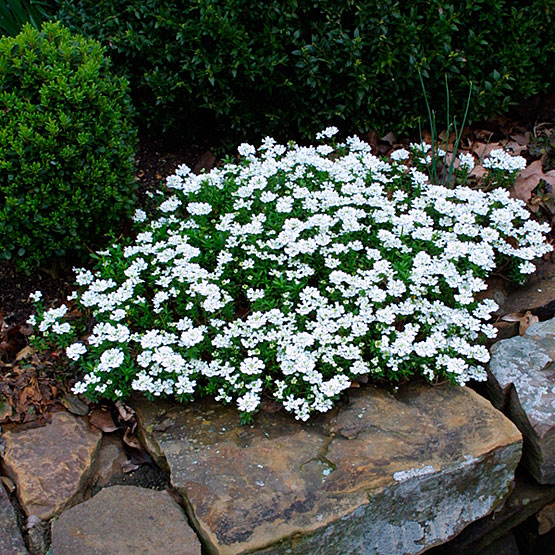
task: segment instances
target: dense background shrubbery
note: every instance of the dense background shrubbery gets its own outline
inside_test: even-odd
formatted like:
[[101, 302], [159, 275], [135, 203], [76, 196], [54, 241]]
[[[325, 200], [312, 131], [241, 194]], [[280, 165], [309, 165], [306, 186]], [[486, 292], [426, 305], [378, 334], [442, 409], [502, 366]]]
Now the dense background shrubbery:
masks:
[[364, 2], [328, 0], [305, 2], [287, 0], [264, 2], [237, 0], [178, 2], [174, 0], [67, 0], [62, 3], [60, 18], [69, 26], [106, 44], [117, 66], [131, 80], [132, 94], [144, 124], [176, 130], [182, 137], [211, 129], [223, 135], [229, 141], [272, 134], [281, 138], [309, 135], [330, 122], [352, 130], [413, 130], [423, 114], [418, 69], [422, 70], [433, 106], [444, 105], [444, 74], [449, 78], [454, 108], [461, 108], [466, 98], [469, 80], [474, 82], [472, 118], [484, 117], [547, 88], [553, 81], [550, 61], [555, 55], [555, 40], [553, 36], [553, 0], [417, 0], [410, 2], [371, 0]]
[[132, 121], [133, 115], [125, 79], [113, 75], [103, 49], [98, 42], [72, 34], [58, 24], [44, 24], [40, 32], [27, 25], [17, 37], [0, 39], [0, 259], [12, 259], [21, 267], [28, 268], [45, 261], [51, 256], [78, 252], [105, 235], [133, 205], [133, 158], [136, 134]]

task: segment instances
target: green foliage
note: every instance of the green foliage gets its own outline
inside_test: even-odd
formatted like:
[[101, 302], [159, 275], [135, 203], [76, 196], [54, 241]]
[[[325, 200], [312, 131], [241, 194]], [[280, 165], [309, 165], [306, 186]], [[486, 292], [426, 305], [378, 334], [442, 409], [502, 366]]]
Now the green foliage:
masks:
[[47, 18], [48, 13], [54, 13], [54, 7], [58, 2], [45, 0], [6, 0], [5, 3], [0, 4], [0, 35], [6, 35], [13, 36], [17, 35], [25, 23], [30, 23], [34, 28], [39, 28], [42, 21]]
[[16, 38], [5, 37], [0, 40], [0, 259], [12, 259], [20, 268], [29, 269], [56, 255], [74, 254], [103, 237], [132, 208], [134, 183], [132, 170], [136, 131], [132, 123], [132, 111], [125, 79], [113, 75], [103, 49], [98, 42], [75, 35], [57, 23], [45, 23], [39, 32], [27, 24]]
[[431, 105], [442, 106], [444, 101], [444, 74], [449, 78], [454, 113], [463, 113], [471, 80], [474, 86], [469, 117], [474, 119], [490, 115], [546, 88], [554, 80], [550, 62], [555, 56], [555, 41], [553, 37], [553, 0], [416, 0], [412, 2], [369, 0], [364, 2], [328, 0], [305, 2], [290, 0], [258, 2], [238, 0], [179, 2], [172, 0], [64, 0], [59, 17], [70, 26], [107, 44], [116, 66], [130, 79], [133, 96], [143, 123], [189, 135], [211, 129], [228, 142], [271, 134], [277, 138], [310, 136], [325, 125], [334, 124], [352, 130], [386, 129], [401, 132], [416, 128], [424, 113], [418, 71], [424, 76]]

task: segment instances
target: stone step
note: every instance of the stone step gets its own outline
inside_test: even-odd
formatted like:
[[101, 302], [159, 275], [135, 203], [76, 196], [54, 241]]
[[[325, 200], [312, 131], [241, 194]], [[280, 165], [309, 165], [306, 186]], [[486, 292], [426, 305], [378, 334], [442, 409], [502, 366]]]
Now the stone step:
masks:
[[227, 555], [255, 553], [266, 554], [416, 554], [449, 540], [470, 523], [490, 513], [510, 492], [523, 441], [517, 428], [485, 399], [469, 389], [443, 385], [432, 387], [424, 384], [401, 387], [397, 393], [370, 387], [353, 390], [348, 403], [303, 425], [285, 414], [258, 414], [254, 426], [241, 426], [236, 409], [206, 401], [184, 406], [174, 402], [135, 402], [141, 435], [152, 456], [170, 470], [172, 485], [180, 492], [188, 508], [189, 517], [209, 553]]
[[91, 499], [66, 511], [53, 522], [50, 555], [130, 555], [134, 554], [149, 555], [201, 555], [201, 548], [198, 539], [189, 526], [185, 515], [178, 504], [164, 491], [158, 491], [131, 486], [114, 486], [103, 489]]

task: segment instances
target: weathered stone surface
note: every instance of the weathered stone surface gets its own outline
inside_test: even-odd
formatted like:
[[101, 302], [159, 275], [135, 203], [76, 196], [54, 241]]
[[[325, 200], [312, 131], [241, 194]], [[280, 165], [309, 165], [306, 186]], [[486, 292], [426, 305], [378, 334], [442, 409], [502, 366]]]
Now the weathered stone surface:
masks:
[[430, 550], [426, 555], [467, 555], [477, 553], [484, 549], [535, 514], [555, 498], [555, 486], [545, 485], [540, 485], [525, 472], [518, 470], [515, 479], [515, 486], [509, 497], [492, 513], [469, 525], [451, 541]]
[[127, 461], [127, 457], [123, 448], [121, 440], [115, 437], [105, 436], [104, 435], [97, 458], [96, 471], [92, 479], [92, 484], [97, 487], [101, 488], [108, 484], [113, 477], [122, 473], [122, 465]]
[[541, 509], [536, 516], [538, 523], [538, 533], [541, 535], [547, 534], [549, 532], [555, 527], [555, 501], [553, 501]]
[[541, 483], [555, 483], [555, 363], [555, 318], [531, 325], [524, 335], [500, 341], [491, 347], [492, 355], [488, 372], [488, 391], [493, 404], [500, 409], [505, 410], [524, 435], [524, 450], [523, 459], [533, 476]]
[[47, 520], [67, 507], [82, 500], [83, 490], [91, 476], [101, 438], [101, 432], [87, 424], [86, 420], [74, 416], [66, 412], [59, 412], [52, 415], [52, 420], [42, 427], [17, 431], [9, 431], [4, 434], [5, 450], [3, 461], [4, 470], [16, 484], [18, 497], [23, 508], [28, 515], [35, 515], [42, 519]]
[[419, 553], [456, 535], [467, 524], [486, 515], [510, 492], [514, 470], [521, 455], [521, 436], [516, 427], [487, 401], [469, 389], [446, 386], [404, 386], [395, 396], [381, 389], [365, 388], [351, 392], [349, 404], [302, 425], [286, 414], [258, 414], [254, 426], [241, 427], [236, 409], [207, 402], [185, 406], [171, 403], [136, 402], [138, 423], [154, 458], [166, 460], [171, 472], [171, 481], [185, 499], [190, 518], [211, 553], [224, 554], [262, 553], [267, 554], [390, 554]]
[[200, 542], [188, 524], [186, 517], [179, 506], [166, 492], [128, 486], [115, 486], [104, 489], [91, 499], [64, 512], [58, 519], [53, 522], [52, 533], [51, 555], [128, 555], [132, 554], [151, 555], [201, 555]]
[[18, 527], [15, 513], [7, 494], [0, 484], [0, 553], [3, 555], [26, 555], [28, 552], [23, 541], [20, 531]]

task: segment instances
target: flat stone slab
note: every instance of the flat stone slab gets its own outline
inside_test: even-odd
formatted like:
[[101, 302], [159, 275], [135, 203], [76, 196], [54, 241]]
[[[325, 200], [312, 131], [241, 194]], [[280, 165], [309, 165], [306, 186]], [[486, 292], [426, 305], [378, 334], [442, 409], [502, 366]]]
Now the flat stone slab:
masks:
[[52, 523], [52, 536], [51, 555], [128, 555], [132, 554], [151, 555], [201, 555], [200, 542], [188, 524], [186, 516], [176, 502], [164, 491], [158, 491], [130, 486], [114, 486], [103, 489], [91, 499], [66, 511]]
[[505, 411], [521, 431], [524, 437], [524, 448], [523, 459], [532, 474], [541, 484], [555, 484], [555, 319], [534, 324], [528, 328], [524, 335], [500, 341], [492, 346], [488, 374], [488, 389], [491, 400], [496, 407]]
[[403, 387], [396, 394], [370, 387], [352, 391], [348, 405], [303, 424], [284, 413], [258, 413], [254, 426], [242, 427], [236, 409], [205, 401], [183, 406], [175, 403], [138, 401], [135, 406], [142, 437], [154, 458], [170, 467], [172, 483], [185, 499], [189, 517], [210, 553], [233, 555], [252, 553], [277, 554], [290, 553], [359, 555], [420, 553], [455, 536], [467, 524], [486, 515], [509, 494], [515, 469], [521, 456], [521, 434], [511, 422], [471, 389], [443, 386], [414, 385]]
[[19, 529], [14, 509], [3, 486], [0, 483], [0, 553], [3, 555], [27, 555], [28, 553]]
[[3, 467], [6, 473], [16, 484], [18, 498], [27, 515], [35, 515], [43, 520], [47, 520], [67, 507], [82, 500], [84, 489], [88, 482], [94, 468], [95, 458], [100, 444], [102, 433], [97, 429], [90, 426], [85, 419], [74, 416], [66, 412], [53, 413], [51, 422], [41, 427], [16, 431], [8, 431], [3, 434], [5, 442], [5, 452], [3, 458]]

